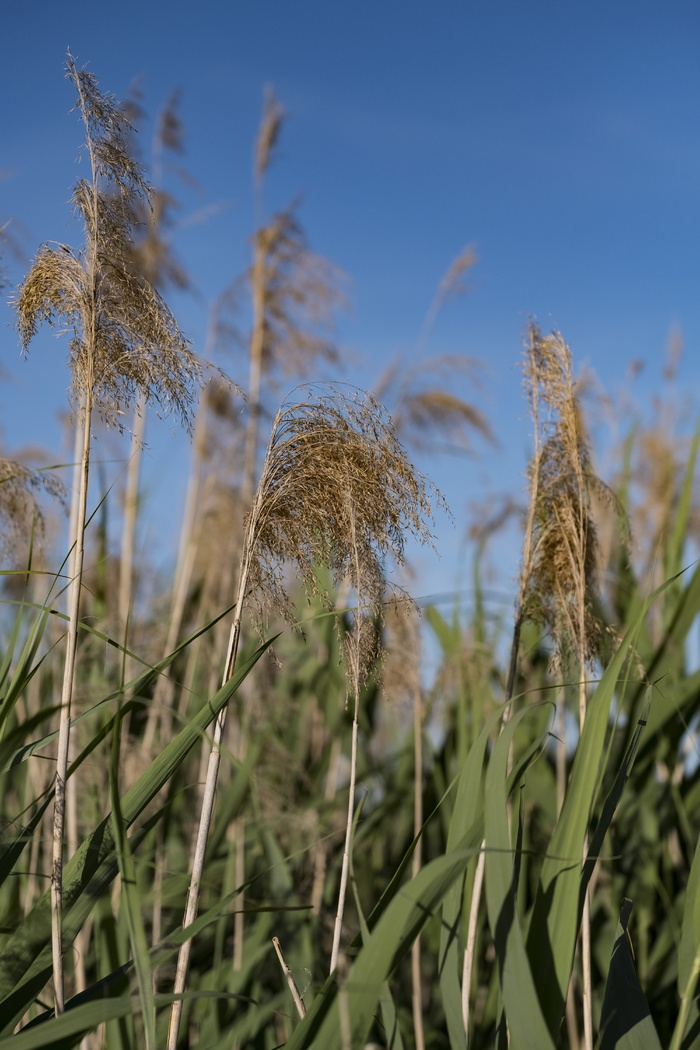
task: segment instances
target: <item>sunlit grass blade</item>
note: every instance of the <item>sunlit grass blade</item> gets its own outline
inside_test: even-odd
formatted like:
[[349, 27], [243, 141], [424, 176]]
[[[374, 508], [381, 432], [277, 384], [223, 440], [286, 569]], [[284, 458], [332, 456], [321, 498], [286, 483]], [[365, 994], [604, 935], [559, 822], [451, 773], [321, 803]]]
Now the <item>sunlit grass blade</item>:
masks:
[[602, 765], [611, 704], [616, 692], [625, 660], [634, 645], [637, 633], [651, 603], [667, 587], [667, 582], [647, 598], [621, 641], [613, 658], [588, 702], [585, 724], [579, 740], [563, 805], [543, 863], [527, 941], [527, 946], [539, 1000], [552, 1038], [556, 1038], [563, 1015], [580, 922], [579, 897], [584, 845], [593, 805], [601, 783]]
[[[443, 903], [438, 970], [442, 997], [451, 1046], [455, 1048], [467, 1045], [462, 1013], [462, 993], [459, 982], [459, 975], [462, 971], [464, 945], [460, 936], [459, 926], [463, 910], [470, 903], [465, 901], [465, 879], [450, 886]], [[459, 778], [447, 840], [447, 851], [453, 850], [475, 824], [483, 821], [484, 790], [484, 768], [487, 747], [492, 733], [503, 717], [500, 710], [489, 720], [471, 749]]]
[[648, 687], [646, 694], [645, 705], [637, 722], [636, 730], [628, 747], [609, 793], [603, 805], [600, 816], [590, 841], [586, 860], [582, 873], [579, 908], [583, 908], [583, 897], [598, 858], [602, 850], [604, 840], [610, 827], [625, 787], [629, 779], [637, 752], [647, 725], [647, 718], [652, 705], [652, 688]]
[[21, 606], [17, 612], [8, 644], [5, 651], [2, 665], [0, 686], [2, 693], [0, 708], [0, 740], [4, 732], [7, 721], [13, 711], [18, 700], [24, 693], [29, 683], [41, 665], [43, 658], [36, 659], [50, 614], [50, 609], [43, 607], [30, 628], [14, 667], [12, 661], [14, 650], [20, 635], [23, 610]]
[[414, 879], [398, 891], [357, 956], [339, 993], [337, 977], [331, 974], [287, 1044], [288, 1050], [304, 1050], [311, 1047], [341, 1050], [345, 1044], [338, 1002], [340, 994], [346, 997], [349, 1012], [350, 1038], [352, 1045], [362, 1045], [369, 1030], [383, 984], [401, 959], [410, 951], [411, 944], [426, 922], [436, 913], [451, 885], [462, 875], [469, 860], [478, 851], [481, 840], [481, 828], [475, 828], [460, 849], [428, 863]]
[[[397, 1012], [388, 982], [384, 981], [379, 996], [379, 1003], [385, 1036], [386, 1046], [392, 1050], [403, 1050], [404, 1045], [399, 1026]], [[354, 845], [354, 834], [366, 796], [363, 796], [355, 811], [353, 822], [353, 833], [351, 842], [350, 865], [350, 881], [359, 921], [362, 943], [366, 944], [369, 939], [370, 934], [359, 893], [354, 873], [353, 855]]]

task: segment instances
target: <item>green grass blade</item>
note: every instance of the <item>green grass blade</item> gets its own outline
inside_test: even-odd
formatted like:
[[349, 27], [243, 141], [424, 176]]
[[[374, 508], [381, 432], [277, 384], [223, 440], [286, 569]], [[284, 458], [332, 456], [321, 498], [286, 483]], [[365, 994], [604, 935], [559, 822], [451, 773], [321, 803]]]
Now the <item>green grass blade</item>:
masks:
[[638, 979], [634, 963], [628, 928], [629, 917], [632, 909], [632, 901], [624, 900], [612, 952], [601, 1017], [599, 1050], [662, 1050], [647, 1001]]
[[625, 661], [651, 603], [672, 581], [668, 581], [644, 601], [635, 620], [625, 634], [614, 656], [589, 701], [584, 728], [579, 741], [565, 798], [542, 868], [527, 941], [527, 947], [539, 999], [552, 1038], [556, 1038], [564, 1010], [580, 922], [579, 897], [584, 845], [594, 801], [600, 786], [602, 760], [611, 706]]
[[583, 897], [598, 858], [602, 849], [604, 839], [611, 825], [616, 810], [632, 771], [632, 767], [646, 726], [649, 712], [651, 707], [652, 687], [648, 687], [646, 694], [645, 705], [638, 719], [636, 728], [612, 787], [603, 805], [601, 814], [590, 842], [582, 874], [579, 907], [583, 911]]
[[532, 713], [529, 707], [511, 716], [495, 744], [486, 774], [485, 795], [485, 825], [486, 859], [484, 883], [489, 920], [499, 960], [502, 996], [513, 1050], [554, 1050], [555, 1045], [540, 1007], [515, 901], [519, 869], [517, 851], [513, 853], [508, 820], [508, 760], [514, 733], [523, 719]]
[[135, 1002], [131, 994], [114, 999], [105, 999], [95, 1002], [91, 1002], [68, 1010], [62, 1015], [27, 1027], [15, 1035], [0, 1039], [0, 1050], [39, 1050], [46, 1047], [56, 1050], [65, 1050], [78, 1044], [84, 1035], [94, 1030], [102, 1023], [129, 1015], [134, 1011]]
[[[398, 1022], [397, 1012], [388, 982], [384, 981], [379, 996], [379, 1002], [384, 1030], [386, 1045], [389, 1050], [405, 1050]], [[350, 846], [350, 881], [360, 926], [360, 932], [363, 944], [368, 942], [370, 934], [357, 886], [354, 871], [353, 859], [354, 833], [366, 796], [364, 795], [357, 807], [353, 819], [353, 834]]]
[[[29, 682], [40, 667], [45, 656], [35, 662], [50, 613], [50, 609], [44, 608], [40, 612], [25, 641], [14, 671], [10, 677], [9, 651], [6, 655], [3, 670], [3, 690], [0, 702], [0, 738], [4, 732], [5, 725], [18, 700], [24, 693]], [[22, 609], [19, 609], [16, 618], [11, 641], [13, 646], [16, 640]]]
[[112, 751], [109, 776], [110, 796], [112, 807], [112, 828], [115, 844], [115, 851], [121, 878], [121, 894], [120, 901], [126, 912], [132, 956], [134, 961], [146, 1050], [156, 1050], [155, 1006], [153, 992], [153, 980], [145, 931], [142, 916], [134, 862], [122, 814], [119, 793], [119, 769], [121, 716], [117, 720], [112, 740]]
[[695, 850], [687, 886], [678, 961], [678, 974], [677, 985], [681, 1002], [670, 1050], [677, 1050], [681, 1047], [693, 1003], [697, 997], [697, 988], [700, 975], [700, 840]]
[[[412, 881], [398, 891], [360, 951], [342, 986], [349, 1017], [351, 1046], [363, 1046], [372, 1021], [383, 984], [401, 959], [410, 951], [410, 946], [426, 922], [436, 913], [450, 887], [463, 873], [467, 864], [479, 849], [482, 831], [478, 827], [461, 850], [438, 858], [426, 865]], [[340, 1050], [344, 1047], [339, 1009], [337, 977], [333, 974], [325, 983], [286, 1045], [287, 1050], [303, 1050], [314, 1047], [318, 1050]]]
[[[47, 890], [15, 932], [4, 944], [0, 956], [0, 1031], [5, 1031], [24, 1011], [40, 988], [35, 987], [43, 972], [42, 952], [50, 943], [50, 894]], [[133, 823], [177, 769], [192, 748], [201, 738], [210, 723], [229, 700], [274, 639], [270, 639], [256, 650], [240, 667], [233, 676], [167, 746], [121, 800], [122, 819], [127, 828]], [[65, 945], [69, 944], [94, 906], [95, 901], [114, 878], [117, 868], [114, 852], [115, 845], [111, 825], [111, 819], [108, 815], [81, 845], [64, 868], [64, 929]]]
[[53, 792], [51, 791], [38, 806], [27, 825], [23, 826], [15, 838], [9, 845], [5, 846], [0, 854], [0, 886], [11, 875], [24, 849], [28, 845], [35, 830], [38, 826], [44, 813], [53, 799]]
[[[156, 665], [148, 665], [147, 669], [94, 705], [71, 720], [71, 730], [80, 723], [96, 714], [106, 705], [119, 700], [127, 693], [137, 694], [148, 689], [153, 681], [166, 670], [179, 654], [195, 640], [210, 629], [222, 616], [218, 616], [204, 625], [182, 642], [166, 657]], [[58, 730], [18, 749], [7, 759], [0, 771], [1, 775], [40, 751], [58, 737]], [[95, 634], [101, 639], [110, 642], [127, 655], [140, 662], [139, 658], [114, 642], [107, 636], [91, 628], [89, 632]], [[129, 703], [136, 704], [135, 700]], [[104, 732], [100, 738], [104, 738]]]
[[[463, 909], [469, 905], [465, 900], [465, 879], [451, 885], [445, 898], [443, 909], [438, 970], [440, 978], [441, 993], [451, 1046], [455, 1050], [466, 1045], [462, 1008], [460, 981], [464, 948], [459, 935], [459, 927]], [[447, 852], [451, 851], [477, 821], [483, 819], [484, 781], [484, 770], [487, 746], [491, 735], [502, 718], [502, 711], [498, 711], [489, 721], [480, 734], [470, 751], [460, 777], [448, 832]]]

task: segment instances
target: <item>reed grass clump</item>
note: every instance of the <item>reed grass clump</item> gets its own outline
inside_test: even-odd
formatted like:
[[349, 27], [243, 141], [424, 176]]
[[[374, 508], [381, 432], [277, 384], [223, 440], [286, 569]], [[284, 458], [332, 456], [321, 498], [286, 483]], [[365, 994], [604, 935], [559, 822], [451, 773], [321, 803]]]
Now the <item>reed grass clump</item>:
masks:
[[[261, 475], [246, 522], [236, 604], [223, 677], [224, 684], [234, 673], [239, 642], [243, 602], [249, 592], [265, 592], [282, 611], [289, 609], [284, 569], [293, 564], [310, 593], [317, 593], [318, 565], [327, 566], [337, 587], [348, 583], [358, 597], [354, 626], [347, 649], [349, 688], [354, 700], [353, 735], [346, 844], [331, 967], [336, 969], [349, 861], [349, 841], [354, 800], [359, 694], [361, 679], [374, 654], [370, 617], [380, 617], [385, 578], [383, 560], [390, 554], [402, 562], [406, 531], [426, 541], [430, 536], [427, 522], [432, 515], [427, 483], [408, 462], [381, 405], [366, 392], [333, 384], [310, 387], [306, 401], [283, 403], [274, 420]], [[206, 844], [210, 826], [227, 708], [218, 717], [210, 754], [183, 928], [192, 924], [197, 910]], [[177, 996], [184, 991], [192, 943], [188, 939], [180, 951], [175, 986]], [[170, 1050], [177, 1045], [182, 1008], [179, 1001], [173, 1007], [168, 1042]]]
[[[285, 1046], [286, 1050], [343, 1050], [370, 1045], [528, 1050], [693, 1049], [699, 1041], [700, 909], [700, 683], [695, 635], [700, 607], [700, 567], [690, 565], [698, 517], [696, 462], [700, 433], [683, 434], [671, 402], [630, 426], [619, 449], [614, 496], [594, 473], [599, 430], [588, 430], [570, 349], [561, 334], [528, 328], [524, 380], [535, 429], [520, 579], [511, 598], [487, 585], [492, 541], [514, 504], [506, 499], [498, 516], [481, 507], [469, 589], [383, 619], [391, 562], [402, 562], [408, 538], [429, 542], [437, 493], [410, 463], [403, 445], [468, 447], [468, 437], [492, 433], [478, 405], [460, 399], [450, 381], [456, 370], [473, 377], [473, 361], [457, 355], [421, 356], [431, 323], [474, 264], [466, 249], [446, 274], [425, 321], [419, 359], [392, 366], [373, 396], [341, 382], [297, 387], [275, 415], [265, 448], [258, 437], [272, 389], [290, 363], [302, 376], [310, 362], [334, 363], [316, 329], [302, 237], [281, 223], [277, 246], [262, 212], [262, 184], [282, 128], [282, 107], [268, 94], [253, 170], [260, 211], [248, 285], [252, 318], [247, 420], [222, 385], [212, 383], [201, 402], [175, 583], [137, 562], [144, 507], [132, 485], [128, 513], [113, 515], [114, 489], [103, 494], [101, 519], [85, 533], [93, 414], [120, 428], [151, 403], [187, 422], [199, 368], [152, 285], [166, 280], [167, 221], [162, 197], [146, 230], [150, 199], [121, 108], [69, 59], [92, 168], [74, 195], [85, 236], [82, 247], [43, 245], [15, 302], [24, 347], [44, 320], [68, 335], [77, 443], [69, 554], [50, 575], [32, 559], [32, 528], [50, 472], [32, 472], [10, 457], [0, 462], [1, 574], [13, 577], [0, 620], [0, 1040], [3, 1046], [115, 1050]], [[598, 542], [601, 503], [630, 511], [637, 546]], [[138, 575], [155, 584], [132, 618], [131, 581]], [[155, 152], [180, 141], [166, 109]], [[23, 569], [5, 568], [16, 540], [25, 540]], [[119, 587], [119, 635], [107, 626]], [[274, 641], [277, 660], [251, 673]], [[304, 628], [287, 631], [270, 616], [280, 613]], [[131, 537], [116, 552], [114, 521]], [[68, 614], [58, 601], [68, 565]], [[74, 684], [82, 701], [78, 720], [71, 709]], [[247, 642], [251, 619], [265, 640]], [[71, 786], [82, 789], [71, 819]]]

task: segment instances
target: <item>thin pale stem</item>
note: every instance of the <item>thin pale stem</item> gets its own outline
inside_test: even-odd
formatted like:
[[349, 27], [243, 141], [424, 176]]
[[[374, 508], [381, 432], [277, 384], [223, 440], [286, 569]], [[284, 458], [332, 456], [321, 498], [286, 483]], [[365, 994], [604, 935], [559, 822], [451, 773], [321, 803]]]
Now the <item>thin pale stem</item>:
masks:
[[[211, 823], [220, 758], [221, 742], [226, 719], [226, 707], [217, 716], [212, 747], [210, 754], [200, 816], [185, 913], [182, 924], [183, 930], [192, 924], [197, 913], [206, 846]], [[184, 993], [191, 955], [192, 937], [182, 944], [179, 952], [173, 993], [180, 995]], [[175, 1050], [177, 1043], [183, 1005], [182, 998], [173, 1002], [168, 1039], [168, 1050]]]
[[71, 709], [78, 637], [80, 592], [84, 557], [84, 540], [89, 472], [92, 390], [88, 384], [83, 414], [83, 443], [81, 461], [80, 482], [73, 540], [72, 577], [69, 588], [69, 619], [62, 691], [57, 757], [53, 834], [51, 889], [52, 931], [52, 958], [56, 1015], [63, 1013], [65, 1002], [62, 941], [62, 898], [63, 844], [66, 809], [66, 786], [70, 738]]
[[362, 624], [361, 579], [358, 550], [356, 541], [354, 509], [348, 497], [349, 520], [351, 527], [352, 546], [354, 557], [358, 603], [356, 615], [355, 637], [347, 655], [351, 665], [351, 674], [354, 696], [350, 773], [350, 782], [348, 792], [348, 806], [346, 828], [338, 902], [331, 956], [330, 971], [331, 975], [337, 968], [350, 862], [350, 856], [355, 798], [359, 720], [360, 664], [361, 628]]
[[[423, 715], [422, 696], [419, 685], [414, 690], [414, 838], [420, 835], [423, 824]], [[421, 980], [421, 941], [419, 935], [412, 944], [411, 959], [412, 983], [412, 1007], [416, 1050], [424, 1050], [425, 1045]], [[414, 879], [422, 869], [422, 840], [418, 837], [412, 859], [412, 874]]]
[[[468, 1044], [469, 998], [474, 961], [474, 948], [478, 923], [478, 915], [482, 892], [486, 842], [482, 840], [471, 900], [468, 924], [468, 940], [464, 958], [462, 984], [462, 1010], [465, 1032], [465, 1038]], [[517, 669], [517, 660], [523, 619], [521, 610], [519, 609], [514, 626], [509, 665], [508, 678], [506, 684], [505, 704], [501, 722], [501, 731], [505, 726], [509, 719]], [[512, 745], [508, 762], [509, 772], [512, 759]], [[473, 930], [473, 941], [470, 947]]]
[[348, 805], [345, 837], [337, 911], [335, 921], [330, 967], [330, 974], [337, 969], [348, 879], [355, 795], [357, 756], [357, 748], [359, 721], [359, 690], [355, 690], [355, 697], [352, 733], [350, 779], [348, 794]]
[[587, 886], [584, 900], [582, 920], [582, 934], [581, 941], [583, 985], [583, 1005], [584, 1043], [586, 1050], [593, 1050], [592, 991], [591, 962], [590, 904], [590, 892]]
[[246, 823], [244, 814], [238, 814], [234, 824], [235, 863], [234, 874], [236, 885], [240, 890], [236, 900], [236, 910], [234, 914], [233, 953], [233, 970], [241, 970], [243, 966], [244, 950], [244, 892], [242, 888], [245, 881], [245, 837]]
[[[584, 1041], [585, 1050], [593, 1050], [592, 983], [591, 950], [590, 881], [585, 893], [582, 918], [581, 937], [582, 967], [582, 986]], [[582, 734], [585, 721], [587, 701], [583, 653], [581, 653], [580, 665], [581, 671], [579, 702], [580, 731]], [[585, 861], [588, 844], [588, 836], [586, 835], [583, 846], [583, 856]]]
[[[226, 722], [227, 706], [223, 706], [216, 720], [201, 805], [200, 818], [192, 864], [186, 908], [182, 926], [183, 930], [192, 924], [197, 913], [206, 848], [213, 812], [224, 728]], [[244, 592], [245, 582], [242, 576], [237, 605], [237, 615], [232, 625], [222, 684], [226, 683], [234, 672], [240, 632], [240, 614], [241, 596]], [[182, 944], [178, 957], [174, 989], [176, 995], [184, 994], [193, 940], [189, 938]], [[183, 999], [176, 999], [172, 1007], [167, 1046], [169, 1050], [176, 1050], [183, 1007]]]
[[[201, 468], [207, 436], [207, 417], [209, 398], [206, 387], [201, 397], [196, 417], [192, 456], [179, 539], [174, 581], [171, 596], [167, 635], [162, 656], [167, 657], [176, 647], [184, 614], [186, 602], [196, 555], [195, 528], [197, 510], [200, 500], [200, 487]], [[172, 684], [168, 676], [162, 674], [157, 680], [143, 739], [143, 749], [149, 753], [154, 744], [158, 722], [162, 720], [166, 722], [169, 716], [172, 699]]]
[[253, 325], [250, 347], [249, 389], [248, 393], [249, 407], [249, 415], [245, 443], [243, 504], [247, 511], [253, 497], [255, 470], [258, 442], [263, 361], [266, 286], [265, 271], [265, 240], [260, 231], [254, 241], [254, 255], [252, 271], [252, 289]]
[[273, 936], [272, 942], [292, 996], [298, 1015], [302, 1020], [306, 1014], [306, 1007], [291, 970], [287, 964], [282, 951], [279, 939]]
[[[119, 574], [118, 609], [120, 638], [126, 648], [129, 648], [128, 628], [131, 612], [133, 587], [135, 541], [139, 491], [140, 465], [142, 456], [146, 406], [145, 397], [141, 393], [135, 410], [131, 446], [131, 454], [128, 463], [124, 502]], [[131, 660], [127, 657], [124, 676], [127, 681], [131, 678]]]
[[[465, 1035], [467, 1046], [469, 1041], [470, 1001], [470, 991], [475, 959], [475, 951], [478, 928], [478, 907], [470, 910], [467, 940], [464, 956], [464, 961], [462, 979], [462, 1012]], [[482, 891], [485, 865], [485, 850], [482, 849], [478, 858], [472, 895], [472, 900], [480, 901]]]
[[566, 705], [566, 699], [564, 689], [560, 687], [556, 713], [556, 736], [555, 749], [556, 771], [557, 814], [561, 813], [566, 791], [567, 773]]

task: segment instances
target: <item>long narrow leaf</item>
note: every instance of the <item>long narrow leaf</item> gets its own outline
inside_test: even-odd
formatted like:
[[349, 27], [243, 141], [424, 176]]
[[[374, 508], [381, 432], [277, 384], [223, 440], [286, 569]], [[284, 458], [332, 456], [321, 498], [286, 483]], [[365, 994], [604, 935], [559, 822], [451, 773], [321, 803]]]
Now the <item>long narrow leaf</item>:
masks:
[[537, 992], [552, 1038], [556, 1038], [563, 1015], [580, 921], [579, 895], [584, 846], [594, 800], [600, 786], [602, 760], [611, 707], [623, 666], [651, 603], [673, 581], [667, 581], [643, 602], [635, 620], [625, 634], [610, 664], [588, 703], [586, 718], [577, 749], [565, 798], [542, 868], [527, 941], [528, 954], [535, 979]]
[[654, 1026], [648, 1003], [639, 982], [634, 964], [628, 928], [629, 917], [632, 909], [632, 901], [624, 900], [622, 906], [612, 953], [600, 1023], [601, 1036], [598, 1050], [661, 1050], [661, 1044]]
[[322, 1050], [342, 1050], [344, 1045], [338, 995], [344, 995], [349, 1021], [351, 1046], [363, 1046], [370, 1028], [383, 984], [401, 959], [410, 951], [411, 944], [424, 925], [436, 912], [450, 887], [464, 872], [466, 865], [479, 849], [482, 831], [478, 826], [459, 850], [434, 860], [423, 868], [416, 877], [398, 892], [389, 905], [353, 964], [339, 994], [336, 974], [328, 978], [286, 1046], [288, 1050], [305, 1050], [312, 1047]]

